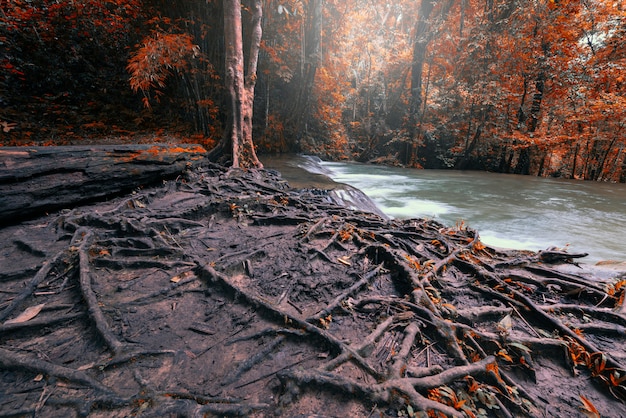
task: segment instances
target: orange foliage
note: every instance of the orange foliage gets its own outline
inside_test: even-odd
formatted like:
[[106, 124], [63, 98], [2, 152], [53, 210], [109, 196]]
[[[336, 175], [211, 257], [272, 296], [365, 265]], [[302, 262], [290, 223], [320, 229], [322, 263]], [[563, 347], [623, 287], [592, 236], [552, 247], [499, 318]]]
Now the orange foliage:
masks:
[[[321, 16], [316, 16], [314, 0], [285, 0], [265, 7], [258, 86], [255, 120], [259, 149], [270, 151], [298, 150], [336, 159], [352, 158], [410, 164], [417, 167], [468, 167], [512, 172], [617, 181], [626, 179], [626, 43], [626, 10], [618, 0], [583, 2], [571, 0], [535, 2], [435, 2], [426, 35], [416, 40], [417, 6], [412, 0], [384, 1], [324, 0]], [[152, 30], [135, 49], [127, 65], [132, 90], [143, 92], [145, 107], [167, 94], [171, 107], [191, 118], [211, 144], [222, 135], [222, 51], [213, 44], [222, 14], [216, 14], [218, 1], [191, 3], [181, 1], [159, 6], [146, 26]], [[69, 59], [79, 60], [82, 48], [125, 50], [142, 12], [149, 13], [139, 0], [85, 0], [69, 2], [13, 0], [0, 3], [0, 42], [10, 47], [19, 38], [31, 45], [70, 51]], [[13, 52], [0, 57], [0, 91], [4, 98], [7, 87], [32, 82], [31, 66]], [[415, 43], [425, 44], [420, 109], [411, 109], [411, 70]], [[94, 119], [66, 124], [66, 130], [103, 131], [111, 125]], [[170, 99], [170, 75], [187, 97], [183, 105]], [[9, 119], [0, 121], [0, 135], [11, 135], [20, 128]], [[321, 47], [313, 53], [308, 48], [318, 38]], [[307, 79], [307, 73], [315, 65], [315, 80]], [[313, 85], [312, 90], [300, 90], [302, 84]], [[34, 129], [24, 129], [24, 137]]]
[[131, 74], [130, 81], [131, 88], [136, 92], [140, 90], [144, 93], [144, 106], [149, 107], [148, 91], [155, 89], [157, 100], [161, 89], [165, 87], [165, 81], [173, 72], [180, 73], [189, 68], [188, 60], [198, 57], [200, 53], [198, 46], [194, 44], [190, 34], [172, 34], [157, 32], [152, 36], [145, 38], [141, 47], [131, 56], [127, 68]]

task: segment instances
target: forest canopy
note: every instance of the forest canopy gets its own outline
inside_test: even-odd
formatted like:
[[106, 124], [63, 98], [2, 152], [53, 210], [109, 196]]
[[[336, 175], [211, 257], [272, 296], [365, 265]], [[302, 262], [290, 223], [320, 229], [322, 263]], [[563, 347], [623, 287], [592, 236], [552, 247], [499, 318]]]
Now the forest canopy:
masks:
[[[619, 0], [551, 0], [423, 0], [419, 1], [337, 0], [244, 0], [241, 7], [244, 58], [249, 59], [256, 3], [263, 7], [260, 48], [254, 81], [253, 134], [258, 152], [298, 151], [333, 159], [350, 159], [428, 168], [478, 169], [523, 174], [624, 182], [626, 178], [626, 6]], [[86, 137], [127, 136], [140, 132], [172, 133], [211, 147], [221, 140], [228, 124], [229, 106], [225, 86], [224, 3], [216, 0], [82, 0], [74, 2], [9, 0], [0, 5], [0, 143], [4, 145], [78, 143]]]

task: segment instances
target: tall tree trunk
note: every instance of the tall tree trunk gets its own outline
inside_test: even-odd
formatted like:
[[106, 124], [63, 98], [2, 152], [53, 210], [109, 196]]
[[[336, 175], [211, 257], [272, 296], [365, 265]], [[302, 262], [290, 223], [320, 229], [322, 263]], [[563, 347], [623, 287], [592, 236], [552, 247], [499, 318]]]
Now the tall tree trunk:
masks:
[[262, 35], [262, 0], [253, 0], [251, 7], [251, 38], [247, 70], [244, 83], [245, 95], [245, 101], [242, 110], [244, 122], [242, 132], [244, 147], [244, 153], [243, 157], [247, 160], [244, 166], [262, 168], [262, 164], [258, 159], [253, 141], [253, 109], [255, 94], [255, 89], [257, 78], [257, 71], [260, 46]]
[[[429, 21], [430, 16], [436, 1], [434, 0], [422, 0], [420, 7], [418, 19], [415, 28], [415, 41], [413, 47], [413, 53], [411, 71], [411, 88], [409, 118], [409, 140], [414, 141], [418, 134], [417, 127], [419, 123], [420, 110], [423, 102], [422, 95], [422, 78], [425, 59], [428, 44], [430, 40], [429, 33], [430, 26]], [[408, 163], [413, 166], [414, 162], [415, 144], [411, 144], [411, 154], [407, 156]]]
[[530, 114], [530, 122], [528, 128], [528, 132], [535, 132], [538, 126], [540, 110], [541, 110], [541, 104], [543, 99], [545, 74], [542, 72], [538, 74], [538, 75], [535, 81], [536, 91], [533, 96]]
[[[610, 179], [611, 172], [605, 168], [608, 162], [608, 157], [613, 151], [613, 149], [620, 134], [621, 125], [611, 140], [605, 152], [604, 152], [599, 164], [598, 175], [595, 180], [605, 180]], [[605, 177], [604, 173], [607, 173], [606, 179]], [[615, 153], [617, 157], [620, 154]]]
[[322, 0], [309, 0], [302, 35], [302, 51], [300, 71], [296, 79], [290, 84], [296, 86], [293, 91], [295, 95], [293, 100], [289, 102], [287, 111], [290, 113], [289, 119], [294, 133], [302, 132], [304, 126], [307, 122], [310, 108], [315, 77], [318, 68], [321, 64], [322, 20]]
[[577, 142], [576, 144], [572, 160], [572, 167], [571, 172], [569, 177], [573, 179], [576, 178], [577, 162], [579, 149], [579, 145]]
[[528, 80], [526, 75], [524, 75], [523, 82], [523, 89], [520, 101], [520, 103], [517, 115], [517, 124], [519, 130], [525, 122], [527, 118], [524, 108], [525, 103], [528, 91]]
[[428, 35], [429, 29], [429, 19], [436, 0], [422, 0], [421, 3], [418, 20], [416, 24], [415, 35], [415, 41], [413, 48], [411, 83], [411, 104], [410, 108], [411, 116], [411, 128], [414, 130], [416, 126], [422, 103], [422, 79], [424, 62], [428, 44], [430, 39]]
[[521, 149], [519, 154], [518, 161], [514, 170], [514, 174], [529, 175], [530, 173], [530, 165], [531, 155], [529, 146]]
[[455, 168], [461, 170], [467, 169], [471, 164], [471, 155], [474, 150], [479, 142], [482, 132], [485, 123], [482, 120], [477, 127], [471, 141], [467, 141], [466, 146], [463, 157], [456, 163]]
[[540, 152], [541, 156], [540, 163], [539, 167], [537, 171], [537, 176], [542, 177], [546, 164], [546, 160], [550, 158], [550, 154], [546, 151], [542, 152]]
[[257, 76], [258, 55], [262, 33], [261, 23], [262, 13], [262, 0], [254, 0], [252, 5], [251, 34], [251, 44], [247, 72], [244, 74], [244, 61], [242, 31], [241, 0], [224, 0], [224, 29], [225, 51], [225, 84], [230, 100], [230, 108], [229, 125], [226, 133], [216, 150], [210, 153], [208, 157], [220, 157], [229, 153], [227, 149], [232, 148], [232, 166], [239, 168], [262, 168], [262, 164], [258, 159], [253, 142], [252, 131], [254, 92]]

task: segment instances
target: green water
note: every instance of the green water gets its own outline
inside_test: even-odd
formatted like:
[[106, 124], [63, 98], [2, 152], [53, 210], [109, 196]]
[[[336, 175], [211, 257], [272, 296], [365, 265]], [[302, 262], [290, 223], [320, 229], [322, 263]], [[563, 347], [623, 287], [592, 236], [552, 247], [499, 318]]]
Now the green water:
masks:
[[345, 183], [360, 189], [374, 201], [386, 215], [396, 218], [431, 218], [451, 226], [462, 221], [479, 232], [482, 241], [490, 245], [507, 248], [539, 250], [554, 246], [562, 248], [567, 246], [570, 252], [586, 252], [590, 255], [583, 261], [590, 263], [605, 260], [626, 261], [626, 184], [612, 184], [477, 172], [408, 169], [360, 164], [356, 163], [330, 162], [291, 156], [283, 159], [283, 166], [300, 167], [286, 180], [306, 182], [309, 176], [324, 174], [337, 182]]

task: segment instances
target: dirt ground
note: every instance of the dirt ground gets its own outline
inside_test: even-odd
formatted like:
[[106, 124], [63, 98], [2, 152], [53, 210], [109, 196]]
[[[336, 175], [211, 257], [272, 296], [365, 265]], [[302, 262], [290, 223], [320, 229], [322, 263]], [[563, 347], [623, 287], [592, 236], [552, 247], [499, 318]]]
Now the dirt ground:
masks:
[[391, 221], [335, 205], [324, 190], [292, 189], [274, 172], [242, 172], [209, 165], [156, 188], [137, 189], [133, 194], [104, 202], [65, 210], [0, 230], [0, 416], [185, 417], [219, 416], [340, 417], [456, 416], [483, 417], [626, 416], [626, 314], [624, 306], [626, 279], [622, 273], [599, 278], [572, 265], [578, 257], [555, 249], [537, 253], [495, 250], [482, 244], [476, 232], [461, 225], [450, 227], [426, 220]]

